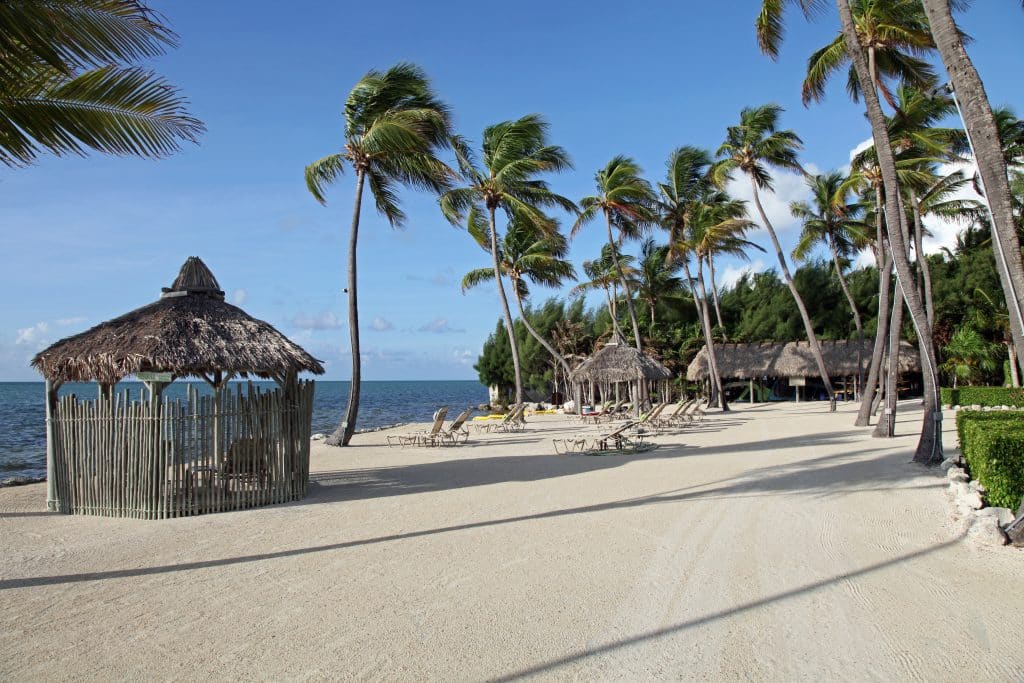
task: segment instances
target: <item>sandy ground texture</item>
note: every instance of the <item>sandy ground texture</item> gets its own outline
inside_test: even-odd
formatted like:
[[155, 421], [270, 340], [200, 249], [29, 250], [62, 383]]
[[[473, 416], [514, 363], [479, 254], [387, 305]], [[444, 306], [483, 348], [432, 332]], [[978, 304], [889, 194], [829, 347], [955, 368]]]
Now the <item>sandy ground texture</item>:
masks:
[[[957, 533], [941, 473], [908, 464], [920, 411], [903, 403], [896, 441], [877, 440], [853, 426], [854, 403], [832, 414], [821, 403], [739, 406], [730, 414], [710, 414], [702, 426], [656, 437], [659, 449], [629, 457], [556, 456], [550, 440], [580, 429], [565, 417], [533, 417], [524, 433], [475, 436], [468, 446], [443, 449], [386, 449], [386, 431], [358, 436], [350, 449], [314, 448], [311, 494], [298, 504], [150, 523], [43, 513], [44, 485], [0, 489], [0, 678], [7, 680], [282, 679], [484, 680], [527, 677], [562, 680], [722, 679], [833, 679], [1022, 680], [1024, 666], [1018, 630], [1024, 607], [1024, 550], [979, 546]], [[946, 446], [953, 446], [953, 420], [946, 419]]]

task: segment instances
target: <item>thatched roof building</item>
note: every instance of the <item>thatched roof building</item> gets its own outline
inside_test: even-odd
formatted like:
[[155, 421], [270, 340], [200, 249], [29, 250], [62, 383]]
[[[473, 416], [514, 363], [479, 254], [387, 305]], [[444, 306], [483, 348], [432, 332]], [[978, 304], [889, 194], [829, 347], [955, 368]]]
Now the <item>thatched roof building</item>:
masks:
[[276, 379], [297, 375], [301, 370], [323, 375], [324, 369], [318, 361], [266, 322], [253, 318], [237, 307], [226, 302], [216, 278], [198, 257], [189, 257], [174, 282], [157, 301], [55, 343], [35, 356], [31, 364], [47, 379], [57, 383], [94, 380], [102, 384], [112, 384], [137, 372], [168, 372], [178, 377], [211, 375], [215, 373]]
[[[813, 377], [819, 375], [817, 365], [810, 351], [808, 342], [756, 342], [752, 343], [728, 343], [715, 345], [716, 358], [722, 378], [755, 379], [765, 377]], [[866, 340], [861, 344], [855, 340], [820, 341], [826, 367], [832, 377], [854, 376], [858, 374], [858, 357], [865, 366], [869, 363], [872, 351], [872, 341]], [[921, 367], [918, 349], [907, 342], [901, 342], [899, 360], [901, 372], [920, 372]], [[707, 350], [705, 345], [690, 364], [687, 370], [687, 379], [693, 381], [705, 380], [708, 375]]]
[[621, 341], [617, 340], [609, 343], [595, 353], [570, 373], [570, 382], [592, 382], [602, 384], [609, 384], [619, 382], [632, 382], [642, 378], [648, 380], [664, 380], [672, 377], [671, 371], [662, 364]]

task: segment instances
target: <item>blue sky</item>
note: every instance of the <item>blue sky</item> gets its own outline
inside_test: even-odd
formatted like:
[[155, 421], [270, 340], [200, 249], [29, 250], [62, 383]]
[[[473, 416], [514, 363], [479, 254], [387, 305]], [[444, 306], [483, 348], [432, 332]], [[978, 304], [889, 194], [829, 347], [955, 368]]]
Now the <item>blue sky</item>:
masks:
[[[440, 95], [453, 106], [459, 131], [477, 142], [485, 125], [537, 111], [551, 122], [552, 141], [568, 148], [577, 170], [551, 178], [554, 189], [576, 200], [592, 191], [593, 173], [618, 152], [634, 156], [653, 180], [661, 177], [668, 152], [684, 143], [715, 149], [743, 106], [776, 102], [787, 108], [783, 123], [805, 139], [804, 163], [821, 170], [842, 166], [870, 133], [859, 107], [848, 101], [839, 78], [824, 103], [805, 110], [798, 99], [807, 55], [833, 38], [839, 24], [831, 13], [810, 24], [791, 13], [786, 43], [776, 63], [759, 54], [752, 29], [758, 2], [557, 3], [553, 2], [473, 3], [199, 2], [153, 2], [181, 37], [181, 46], [152, 65], [182, 89], [209, 130], [199, 144], [161, 161], [101, 157], [46, 159], [26, 170], [0, 169], [4, 305], [0, 314], [0, 380], [38, 380], [27, 364], [31, 355], [52, 341], [149, 302], [172, 280], [185, 257], [198, 254], [210, 266], [233, 302], [273, 324], [327, 363], [329, 380], [349, 377], [348, 335], [342, 290], [353, 182], [343, 178], [323, 208], [306, 192], [301, 176], [305, 164], [340, 148], [341, 105], [349, 89], [365, 71], [408, 60], [424, 66]], [[457, 284], [463, 273], [489, 261], [468, 236], [442, 220], [434, 198], [409, 192], [402, 197], [410, 220], [404, 231], [394, 231], [372, 211], [364, 211], [360, 247], [360, 309], [365, 379], [474, 379], [472, 365], [500, 313], [492, 286], [462, 295]], [[1024, 71], [1024, 12], [1011, 0], [978, 0], [961, 23], [976, 40], [969, 48], [993, 102], [1024, 112], [1019, 78]], [[805, 194], [800, 178], [779, 175], [777, 197], [766, 201], [785, 246], [794, 244], [796, 227], [784, 207]], [[596, 223], [573, 242], [572, 259], [577, 265], [598, 253], [603, 233]], [[772, 257], [755, 254], [754, 268], [771, 266]], [[738, 272], [742, 264], [723, 263], [725, 278]], [[757, 231], [754, 240], [767, 245], [767, 234]], [[537, 299], [560, 293], [537, 289]], [[936, 245], [953, 233], [938, 231]]]

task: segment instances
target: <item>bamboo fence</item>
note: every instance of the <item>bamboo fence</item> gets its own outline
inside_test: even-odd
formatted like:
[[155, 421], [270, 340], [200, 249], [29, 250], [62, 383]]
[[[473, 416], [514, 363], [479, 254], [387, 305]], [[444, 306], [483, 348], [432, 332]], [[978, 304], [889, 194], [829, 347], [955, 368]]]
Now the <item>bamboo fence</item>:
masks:
[[187, 400], [131, 399], [128, 392], [81, 401], [72, 395], [58, 399], [52, 415], [56, 509], [64, 513], [147, 519], [161, 519], [247, 508], [302, 499], [307, 491], [314, 382], [302, 380], [285, 389], [262, 390], [251, 383], [221, 390], [212, 396], [199, 396], [190, 388]]

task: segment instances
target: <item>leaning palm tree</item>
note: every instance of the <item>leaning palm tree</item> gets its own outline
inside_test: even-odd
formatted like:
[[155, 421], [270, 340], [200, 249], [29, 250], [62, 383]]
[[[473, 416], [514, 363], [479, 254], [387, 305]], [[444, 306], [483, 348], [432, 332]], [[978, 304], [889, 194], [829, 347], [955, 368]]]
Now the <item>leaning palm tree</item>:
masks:
[[[924, 463], [937, 463], [942, 459], [941, 418], [937, 365], [931, 327], [927, 321], [921, 296], [914, 282], [904, 236], [908, 232], [891, 140], [872, 74], [869, 58], [859, 36], [850, 0], [836, 0], [837, 7], [847, 52], [853, 64], [871, 128], [884, 187], [886, 227], [897, 277], [917, 332], [921, 348], [925, 391], [921, 437], [915, 452], [915, 460]], [[814, 9], [824, 6], [824, 0], [762, 0], [762, 8], [756, 24], [759, 43], [763, 52], [776, 57], [783, 33], [782, 12], [787, 4], [798, 4], [808, 16]]]
[[104, 153], [159, 158], [177, 151], [183, 142], [196, 142], [205, 126], [187, 112], [187, 103], [178, 90], [161, 77], [134, 63], [160, 55], [177, 44], [177, 36], [163, 23], [162, 18], [139, 0], [62, 0], [58, 2], [5, 2], [0, 13], [0, 162], [13, 168], [31, 164], [44, 152], [60, 155], [83, 154], [89, 149]]
[[739, 125], [728, 127], [726, 139], [716, 153], [722, 159], [715, 167], [716, 180], [721, 186], [736, 169], [749, 177], [753, 194], [753, 200], [762, 222], [773, 242], [781, 271], [801, 316], [811, 351], [830, 402], [831, 411], [836, 408], [833, 388], [809, 314], [790, 272], [781, 244], [760, 200], [760, 190], [773, 191], [773, 182], [768, 168], [802, 170], [796, 157], [802, 143], [792, 130], [778, 130], [778, 120], [783, 108], [773, 104], [756, 107], [744, 108], [741, 112]]
[[448, 190], [441, 196], [440, 207], [445, 217], [454, 225], [474, 225], [480, 220], [486, 222], [495, 279], [512, 352], [516, 387], [516, 403], [523, 402], [522, 371], [512, 318], [502, 280], [497, 221], [497, 210], [553, 232], [556, 226], [540, 209], [554, 205], [572, 213], [576, 205], [568, 199], [551, 191], [546, 182], [537, 178], [541, 173], [561, 171], [572, 167], [568, 155], [561, 147], [548, 144], [548, 125], [539, 115], [531, 114], [518, 119], [496, 124], [485, 129], [483, 133], [481, 164], [476, 162], [468, 149], [459, 144], [458, 152], [463, 186]]
[[719, 191], [711, 193], [702, 201], [714, 207], [719, 221], [706, 231], [701, 251], [708, 266], [710, 288], [718, 326], [724, 327], [719, 299], [715, 265], [715, 259], [719, 256], [730, 256], [745, 261], [750, 261], [749, 250], [765, 251], [761, 246], [745, 238], [746, 233], [756, 225], [746, 218], [747, 210], [744, 201], [731, 198], [725, 193]]
[[[568, 241], [558, 230], [551, 231], [547, 224], [539, 227], [522, 216], [510, 221], [506, 233], [499, 246], [500, 271], [510, 280], [520, 318], [527, 330], [548, 352], [561, 367], [567, 378], [571, 370], [567, 361], [544, 336], [533, 327], [525, 310], [523, 302], [529, 295], [528, 282], [547, 287], [560, 287], [565, 280], [576, 280], [575, 268], [565, 258], [568, 252]], [[465, 291], [495, 277], [494, 267], [473, 269], [462, 278], [461, 288]], [[489, 228], [484, 220], [478, 220], [469, 229], [471, 235], [485, 251], [490, 252], [490, 241]]]
[[[649, 183], [641, 177], [641, 168], [631, 159], [619, 154], [595, 175], [598, 194], [582, 198], [580, 202], [581, 212], [571, 232], [571, 236], [575, 237], [583, 226], [595, 218], [599, 213], [604, 215], [607, 231], [608, 244], [622, 244], [625, 240], [639, 238], [658, 222], [654, 208], [654, 195]], [[633, 330], [636, 349], [643, 350], [631, 287], [623, 274], [616, 258], [616, 265], [623, 288]]]
[[[806, 261], [818, 245], [824, 245], [829, 251], [838, 280], [850, 306], [860, 346], [864, 341], [863, 325], [859, 309], [843, 274], [843, 263], [871, 241], [870, 227], [859, 217], [862, 209], [860, 204], [847, 201], [844, 176], [838, 172], [813, 176], [807, 183], [811, 191], [813, 205], [807, 202], [793, 202], [790, 206], [791, 214], [802, 222], [802, 230], [792, 256], [798, 261]], [[862, 370], [858, 361], [858, 374]]]
[[604, 244], [600, 255], [597, 259], [583, 261], [582, 268], [589, 280], [585, 280], [576, 285], [570, 292], [570, 296], [577, 297], [592, 291], [602, 290], [605, 296], [613, 331], [621, 337], [625, 337], [620, 326], [618, 316], [618, 288], [623, 278], [631, 282], [636, 279], [636, 271], [633, 265], [635, 258], [631, 255], [619, 253], [615, 244]]
[[402, 185], [437, 192], [446, 188], [454, 174], [435, 154], [452, 144], [452, 124], [448, 107], [436, 97], [424, 72], [415, 65], [401, 63], [383, 72], [371, 70], [355, 85], [344, 104], [345, 144], [342, 150], [322, 158], [305, 168], [306, 187], [318, 202], [326, 204], [325, 188], [336, 181], [349, 165], [355, 173], [355, 198], [349, 238], [347, 290], [352, 372], [348, 405], [340, 425], [326, 442], [332, 445], [347, 446], [355, 430], [359, 407], [361, 383], [361, 366], [357, 290], [357, 244], [364, 184], [368, 183], [378, 211], [393, 226], [401, 226], [406, 218], [398, 203], [397, 186]]

